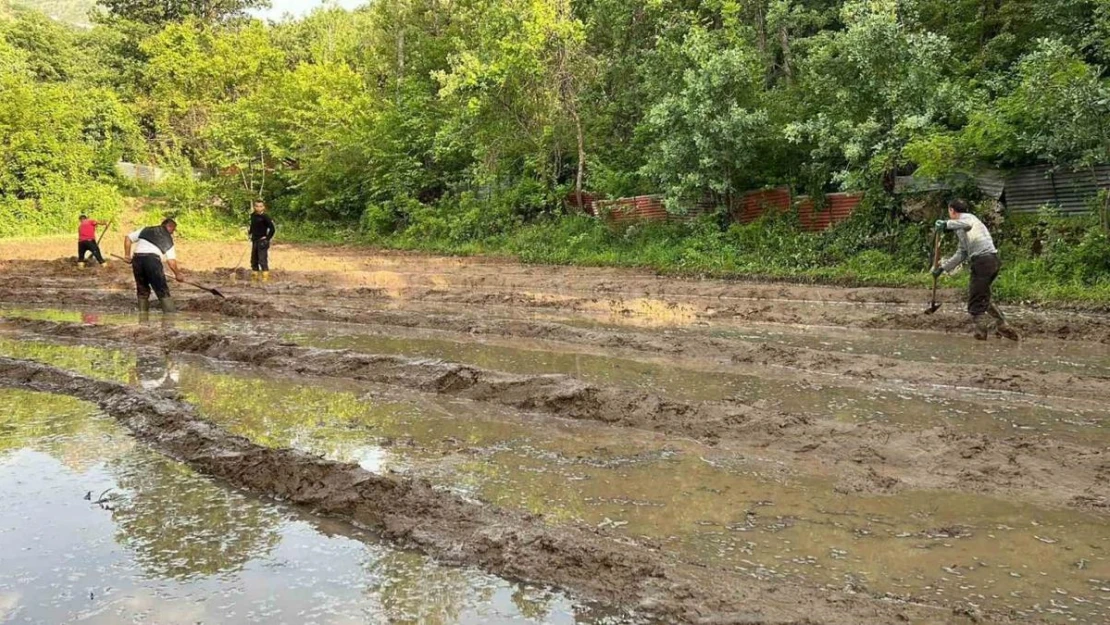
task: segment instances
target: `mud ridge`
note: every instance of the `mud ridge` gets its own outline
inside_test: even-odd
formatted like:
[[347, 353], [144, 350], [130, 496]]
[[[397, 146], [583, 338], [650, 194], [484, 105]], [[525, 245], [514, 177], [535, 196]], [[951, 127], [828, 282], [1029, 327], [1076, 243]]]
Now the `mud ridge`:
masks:
[[696, 336], [580, 328], [555, 322], [508, 319], [473, 320], [462, 317], [386, 311], [366, 311], [346, 320], [358, 323], [409, 328], [422, 328], [468, 334], [555, 341], [607, 348], [673, 355], [684, 355], [705, 360], [708, 353], [716, 364], [737, 364], [787, 367], [798, 370], [865, 380], [883, 380], [924, 384], [980, 388], [986, 390], [1045, 395], [1065, 394], [1070, 397], [1102, 398], [1110, 386], [1110, 376], [1030, 370], [983, 364], [976, 365], [972, 376], [964, 370], [875, 355], [832, 352], [809, 348], [773, 345], [734, 339], [710, 338]]
[[672, 560], [652, 544], [579, 526], [549, 527], [538, 517], [471, 503], [416, 479], [372, 474], [354, 464], [329, 461], [294, 450], [266, 448], [229, 433], [196, 415], [192, 407], [175, 399], [93, 379], [34, 362], [0, 357], [0, 386], [67, 395], [94, 403], [128, 428], [138, 439], [202, 472], [240, 488], [308, 508], [315, 514], [330, 516], [379, 530], [385, 537], [451, 563], [473, 565], [501, 576], [569, 589], [595, 599], [639, 609], [668, 622], [806, 625], [841, 623], [876, 624], [907, 620], [928, 608], [885, 602], [866, 597], [823, 599], [815, 593], [779, 583], [772, 588], [751, 581], [744, 584], [697, 572], [696, 568]]
[[736, 402], [679, 402], [638, 391], [590, 385], [565, 375], [518, 375], [439, 361], [301, 347], [291, 343], [210, 332], [191, 332], [146, 326], [94, 326], [13, 318], [0, 324], [50, 337], [138, 344], [308, 376], [335, 377], [386, 384], [571, 418], [650, 430], [748, 449], [758, 454], [775, 453], [806, 471], [837, 478], [846, 490], [886, 494], [902, 488], [942, 488], [985, 493], [1020, 493], [1063, 506], [1110, 496], [1110, 485], [1102, 477], [1110, 458], [1106, 450], [1022, 434], [1001, 438], [962, 433], [949, 426], [910, 431], [878, 423], [849, 424], [830, 419], [761, 410]]

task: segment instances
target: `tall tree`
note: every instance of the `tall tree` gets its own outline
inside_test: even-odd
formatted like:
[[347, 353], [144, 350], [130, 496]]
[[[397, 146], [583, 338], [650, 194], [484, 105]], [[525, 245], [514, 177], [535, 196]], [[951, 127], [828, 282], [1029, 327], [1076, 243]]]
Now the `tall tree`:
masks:
[[245, 17], [249, 9], [266, 8], [270, 6], [269, 0], [98, 0], [98, 4], [104, 8], [111, 15], [133, 21], [154, 25], [162, 25], [172, 22], [179, 22], [188, 18], [195, 18], [206, 23], [215, 23]]

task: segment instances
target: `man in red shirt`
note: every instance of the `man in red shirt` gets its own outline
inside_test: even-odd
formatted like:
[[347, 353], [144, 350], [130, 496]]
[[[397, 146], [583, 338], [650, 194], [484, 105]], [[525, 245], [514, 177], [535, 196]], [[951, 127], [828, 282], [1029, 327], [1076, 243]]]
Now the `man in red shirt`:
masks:
[[[91, 220], [85, 215], [81, 215], [79, 229], [78, 261], [81, 266], [84, 266], [85, 254], [90, 253], [102, 266], [106, 262], [101, 253], [96, 238], [96, 228], [102, 225], [95, 220]], [[105, 229], [110, 223], [106, 224], [102, 224]]]

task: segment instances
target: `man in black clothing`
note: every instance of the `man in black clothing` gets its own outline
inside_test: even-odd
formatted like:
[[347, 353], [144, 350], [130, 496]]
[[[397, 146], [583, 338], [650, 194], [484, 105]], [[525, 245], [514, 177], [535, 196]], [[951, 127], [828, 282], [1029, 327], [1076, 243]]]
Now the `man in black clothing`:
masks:
[[163, 257], [179, 283], [185, 280], [177, 264], [173, 238], [177, 222], [167, 217], [159, 226], [153, 226], [134, 231], [124, 238], [124, 259], [131, 263], [136, 286], [139, 309], [141, 313], [148, 313], [150, 308], [149, 299], [152, 291], [157, 295], [163, 313], [176, 312], [176, 307], [172, 299], [163, 268]]
[[253, 204], [249, 230], [249, 235], [252, 242], [251, 264], [252, 272], [252, 281], [256, 283], [260, 279], [264, 282], [269, 280], [269, 271], [268, 254], [271, 241], [276, 229], [273, 220], [265, 213], [266, 209], [265, 203], [261, 200], [256, 200]]

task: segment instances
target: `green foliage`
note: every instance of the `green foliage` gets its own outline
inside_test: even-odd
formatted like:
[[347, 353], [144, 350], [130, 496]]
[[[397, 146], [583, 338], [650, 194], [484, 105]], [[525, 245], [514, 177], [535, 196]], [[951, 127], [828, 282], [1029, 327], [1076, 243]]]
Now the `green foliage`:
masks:
[[[337, 240], [356, 238], [384, 245], [463, 253], [505, 253], [536, 261], [640, 265], [667, 271], [921, 284], [928, 251], [926, 227], [910, 222], [887, 187], [895, 174], [958, 180], [988, 164], [1007, 167], [1040, 162], [1079, 170], [1110, 161], [1109, 4], [1103, 0], [712, 0], [704, 2], [626, 0], [377, 0], [354, 12], [329, 5], [301, 19], [266, 25], [243, 14], [256, 0], [202, 1], [104, 0], [90, 30], [76, 31], [30, 11], [5, 11], [0, 21], [0, 189], [4, 233], [46, 232], [70, 223], [57, 207], [62, 196], [106, 209], [114, 201], [103, 192], [116, 160], [124, 158], [181, 172], [150, 192], [193, 225], [186, 236], [236, 237], [248, 201], [262, 196], [285, 225], [283, 236]], [[615, 197], [664, 192], [674, 213], [700, 200], [726, 206], [747, 189], [783, 184], [816, 197], [836, 189], [865, 190], [868, 198], [852, 219], [823, 234], [803, 233], [791, 213], [737, 226], [720, 214], [681, 224], [638, 225], [620, 233], [570, 212], [578, 188]], [[1040, 255], [1004, 253], [1008, 264], [1000, 288], [1013, 297], [1026, 292], [1017, 277], [1050, 294], [1104, 293], [1106, 242], [1096, 223], [1064, 228], [1052, 220], [1063, 244], [1044, 238]], [[1005, 223], [997, 233], [1004, 246], [1019, 246], [1029, 232]]]
[[119, 192], [106, 182], [116, 160], [142, 149], [138, 126], [128, 107], [111, 90], [76, 82], [77, 55], [73, 33], [37, 14], [29, 13], [10, 23], [0, 25], [0, 155], [0, 236], [24, 236], [71, 232], [81, 211], [107, 218], [117, 214], [123, 204]]
[[245, 17], [247, 9], [269, 7], [269, 0], [97, 0], [97, 3], [113, 16], [133, 21], [155, 25], [160, 25], [183, 21], [191, 18], [208, 24]]
[[646, 112], [644, 131], [651, 147], [643, 171], [647, 177], [658, 181], [677, 206], [685, 205], [683, 201], [698, 201], [706, 191], [725, 198], [748, 189], [759, 180], [760, 166], [774, 146], [775, 133], [768, 110], [763, 106], [760, 89], [763, 78], [763, 68], [757, 52], [742, 42], [731, 42], [696, 27], [680, 45], [686, 67], [676, 92], [664, 95]]

